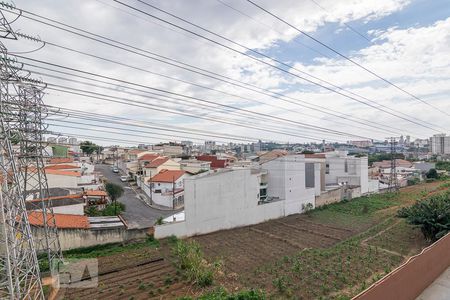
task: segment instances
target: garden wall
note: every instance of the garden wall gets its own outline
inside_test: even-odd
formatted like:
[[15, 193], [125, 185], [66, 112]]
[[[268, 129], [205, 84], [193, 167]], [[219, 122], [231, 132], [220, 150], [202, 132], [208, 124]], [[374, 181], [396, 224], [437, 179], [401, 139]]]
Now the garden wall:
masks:
[[[62, 251], [78, 248], [113, 243], [119, 243], [146, 238], [149, 229], [135, 229], [114, 228], [110, 229], [103, 229], [99, 230], [85, 229], [59, 229], [58, 232]], [[43, 235], [43, 228], [39, 227], [32, 227], [33, 235], [41, 239]], [[36, 245], [37, 249], [42, 251], [42, 246]]]
[[369, 288], [352, 299], [356, 300], [368, 300], [389, 299], [404, 300], [415, 299], [437, 278], [450, 266], [450, 233], [433, 244], [426, 248], [419, 254], [412, 257], [405, 263], [387, 275]]

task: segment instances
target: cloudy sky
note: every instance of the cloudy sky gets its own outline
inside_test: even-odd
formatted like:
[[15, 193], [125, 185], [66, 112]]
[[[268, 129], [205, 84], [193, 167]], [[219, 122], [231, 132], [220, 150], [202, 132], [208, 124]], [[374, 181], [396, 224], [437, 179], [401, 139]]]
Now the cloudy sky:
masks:
[[[447, 0], [349, 0], [343, 1], [321, 0], [253, 0], [257, 4], [303, 32], [299, 32], [245, 0], [144, 0], [63, 0], [15, 0], [16, 8], [24, 10], [23, 15], [11, 25], [16, 32], [41, 38], [47, 45], [35, 52], [43, 44], [22, 39], [6, 43], [10, 52], [36, 61], [20, 58], [26, 69], [49, 84], [43, 102], [62, 109], [48, 120], [52, 131], [91, 139], [103, 144], [130, 144], [188, 140], [200, 143], [205, 139], [218, 141], [265, 140], [296, 142], [325, 140], [334, 141], [381, 139], [390, 136], [409, 135], [413, 138], [425, 138], [440, 132], [450, 133], [450, 7]], [[110, 44], [106, 44], [40, 23], [36, 20], [66, 28], [63, 24], [87, 31], [82, 34]], [[358, 66], [355, 62], [381, 77], [384, 81]], [[95, 74], [78, 73], [74, 69]], [[15, 15], [5, 13], [10, 20]], [[72, 109], [70, 117], [65, 109]]]

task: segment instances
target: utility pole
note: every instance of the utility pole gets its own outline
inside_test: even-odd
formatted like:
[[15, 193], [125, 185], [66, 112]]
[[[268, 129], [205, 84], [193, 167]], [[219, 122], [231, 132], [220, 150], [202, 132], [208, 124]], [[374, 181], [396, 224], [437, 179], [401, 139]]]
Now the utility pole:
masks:
[[390, 166], [391, 170], [389, 180], [389, 188], [388, 188], [390, 192], [394, 192], [398, 190], [398, 182], [396, 164], [396, 156], [397, 152], [396, 150], [396, 146], [397, 140], [396, 142], [396, 137], [391, 137], [387, 139], [390, 140], [390, 158], [391, 156]]
[[[62, 261], [62, 256], [55, 219], [50, 201], [43, 201], [49, 198], [49, 191], [43, 161], [44, 152], [43, 133], [47, 131], [43, 121], [47, 114], [42, 101], [44, 83], [31, 79], [27, 73], [22, 73], [22, 65], [9, 57], [7, 48], [0, 41], [0, 193], [0, 299], [44, 299], [38, 261], [36, 251], [40, 250], [46, 253], [52, 276], [58, 282], [57, 274], [55, 269]], [[15, 40], [16, 36], [4, 14], [0, 10], [0, 38]], [[31, 216], [41, 228], [36, 228], [36, 231], [44, 230], [41, 238], [34, 236], [30, 221]], [[28, 199], [42, 200], [34, 202], [33, 209], [34, 213], [29, 216], [26, 209], [26, 203]]]
[[173, 175], [172, 190], [172, 195], [173, 211], [175, 208], [175, 178]]

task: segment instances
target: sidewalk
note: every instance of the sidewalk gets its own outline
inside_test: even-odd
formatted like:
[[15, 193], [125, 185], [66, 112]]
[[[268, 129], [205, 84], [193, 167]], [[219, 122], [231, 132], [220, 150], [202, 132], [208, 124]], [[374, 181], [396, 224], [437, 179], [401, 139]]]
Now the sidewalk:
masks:
[[416, 300], [445, 300], [450, 299], [450, 266], [426, 289], [422, 293]]

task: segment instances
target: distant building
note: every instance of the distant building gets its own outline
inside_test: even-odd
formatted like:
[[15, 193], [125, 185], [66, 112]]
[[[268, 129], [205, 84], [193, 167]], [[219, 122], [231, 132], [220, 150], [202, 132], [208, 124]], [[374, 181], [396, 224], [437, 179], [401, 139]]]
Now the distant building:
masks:
[[373, 144], [372, 140], [363, 140], [359, 141], [348, 141], [347, 144], [357, 147], [363, 148], [373, 146]]
[[450, 154], [450, 136], [446, 136], [446, 134], [437, 134], [432, 137], [431, 138], [431, 150], [432, 154], [439, 155], [441, 155]]

